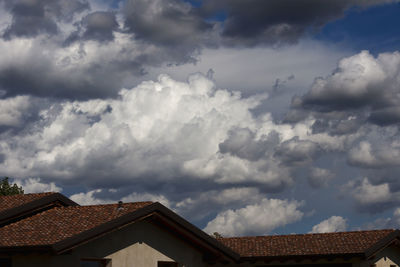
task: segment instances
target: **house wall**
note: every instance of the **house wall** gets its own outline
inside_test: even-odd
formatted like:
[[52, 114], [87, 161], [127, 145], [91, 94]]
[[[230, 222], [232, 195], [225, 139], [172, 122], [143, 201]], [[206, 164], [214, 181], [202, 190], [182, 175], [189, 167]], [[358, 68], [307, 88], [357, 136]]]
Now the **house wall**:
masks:
[[37, 254], [23, 255], [17, 255], [13, 256], [13, 267], [45, 267], [49, 266], [64, 267], [79, 266], [80, 259], [85, 258], [106, 258], [112, 260], [112, 267], [157, 267], [157, 261], [175, 261], [179, 263], [179, 267], [203, 267], [207, 265], [203, 262], [203, 254], [187, 243], [179, 239], [170, 233], [150, 223], [142, 221], [105, 235], [79, 247], [64, 255], [41, 255]]
[[373, 259], [366, 261], [364, 261], [358, 264], [354, 265], [354, 267], [369, 267], [374, 264], [378, 267], [390, 267], [391, 265], [395, 265], [396, 267], [400, 267], [400, 249], [395, 247], [388, 247], [382, 251], [377, 254]]
[[212, 265], [212, 267], [268, 267], [276, 267], [280, 266], [289, 267], [291, 266], [296, 267], [309, 267], [307, 266], [314, 267], [312, 266], [319, 267], [323, 266], [330, 267], [352, 267], [352, 261], [344, 261], [339, 259], [333, 260], [327, 260], [321, 259], [323, 260], [318, 260], [314, 261], [310, 260], [296, 261], [292, 260], [286, 261], [280, 262], [282, 261], [272, 261], [267, 263], [263, 261], [251, 262], [241, 262], [243, 263], [225, 265], [221, 263], [220, 264]]

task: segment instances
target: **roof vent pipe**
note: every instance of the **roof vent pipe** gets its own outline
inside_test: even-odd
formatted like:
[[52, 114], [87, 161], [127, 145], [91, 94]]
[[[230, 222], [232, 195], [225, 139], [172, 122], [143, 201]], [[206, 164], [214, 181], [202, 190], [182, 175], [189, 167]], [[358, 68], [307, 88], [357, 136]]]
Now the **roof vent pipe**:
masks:
[[118, 202], [118, 206], [117, 210], [119, 211], [123, 210], [123, 205], [122, 207], [123, 203], [124, 202], [120, 201]]

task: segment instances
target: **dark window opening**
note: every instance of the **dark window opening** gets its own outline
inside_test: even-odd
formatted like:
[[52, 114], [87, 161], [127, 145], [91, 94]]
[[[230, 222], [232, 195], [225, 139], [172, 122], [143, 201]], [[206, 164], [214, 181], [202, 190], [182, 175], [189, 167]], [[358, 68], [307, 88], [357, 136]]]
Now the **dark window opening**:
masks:
[[80, 262], [80, 266], [83, 267], [104, 267], [111, 266], [108, 264], [112, 261], [109, 259], [82, 259]]
[[158, 263], [157, 267], [178, 267], [178, 263], [176, 262], [160, 261], [158, 261]]
[[9, 258], [0, 258], [0, 267], [12, 267], [12, 260]]

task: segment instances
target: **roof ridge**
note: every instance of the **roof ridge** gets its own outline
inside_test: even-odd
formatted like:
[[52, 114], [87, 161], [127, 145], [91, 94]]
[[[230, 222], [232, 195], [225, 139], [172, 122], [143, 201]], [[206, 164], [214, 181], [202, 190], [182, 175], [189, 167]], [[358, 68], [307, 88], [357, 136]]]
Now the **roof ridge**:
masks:
[[[74, 206], [77, 207], [93, 207], [106, 206], [119, 205], [119, 203], [118, 202], [114, 202], [112, 203], [96, 204], [86, 205]], [[138, 201], [136, 202], [123, 202], [122, 205], [137, 204], [146, 203], [150, 203], [148, 204], [156, 203], [152, 201]]]
[[56, 194], [60, 192], [56, 192], [50, 191], [48, 192], [32, 193], [14, 194], [16, 195], [6, 195], [0, 196], [1, 197], [15, 197], [19, 196], [34, 195], [45, 195]]
[[[117, 203], [113, 203], [111, 204], [107, 204], [101, 205], [103, 204], [95, 205], [91, 205], [83, 206], [79, 205], [75, 206], [66, 206], [54, 207], [52, 208], [33, 215], [21, 220], [5, 225], [2, 228], [12, 227], [13, 225], [25, 220], [26, 219], [31, 219], [39, 216], [43, 216], [45, 214], [51, 213], [57, 210], [57, 211], [60, 210], [77, 209], [87, 207], [95, 207], [114, 206], [112, 205], [116, 206], [119, 204]], [[142, 203], [147, 203], [150, 205], [155, 202], [147, 201], [144, 201], [140, 202], [133, 202], [123, 203], [123, 205], [129, 204]], [[144, 206], [145, 207], [149, 205]], [[139, 208], [140, 209], [144, 207]]]
[[225, 239], [244, 238], [253, 238], [272, 237], [282, 237], [291, 236], [289, 237], [298, 236], [303, 236], [322, 235], [330, 235], [337, 234], [354, 233], [373, 232], [378, 232], [391, 231], [393, 232], [397, 230], [395, 229], [387, 228], [389, 229], [383, 229], [363, 230], [344, 231], [336, 232], [316, 233], [303, 233], [297, 234], [271, 235], [265, 235], [247, 236], [227, 237], [216, 238], [219, 239]]

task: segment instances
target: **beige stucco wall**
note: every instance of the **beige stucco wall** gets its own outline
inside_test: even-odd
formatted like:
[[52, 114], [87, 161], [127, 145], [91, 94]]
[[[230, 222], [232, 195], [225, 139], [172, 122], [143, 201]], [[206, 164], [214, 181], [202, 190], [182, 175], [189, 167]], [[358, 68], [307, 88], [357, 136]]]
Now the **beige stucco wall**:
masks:
[[38, 266], [45, 267], [49, 266], [60, 267], [64, 267], [79, 266], [79, 260], [82, 258], [107, 258], [112, 260], [112, 267], [157, 267], [157, 261], [174, 261], [178, 262], [180, 267], [201, 267], [205, 266], [202, 259], [203, 255], [193, 247], [179, 239], [170, 233], [150, 223], [141, 221], [108, 234], [75, 249], [68, 254], [55, 256], [34, 254], [26, 255], [15, 255], [13, 258], [13, 267], [34, 267]]
[[364, 261], [358, 264], [355, 264], [354, 267], [369, 267], [373, 264], [376, 264], [376, 267], [390, 267], [390, 265], [396, 265], [397, 267], [400, 266], [400, 249], [399, 249], [395, 247], [388, 247], [382, 251], [377, 254], [374, 258], [367, 261]]

